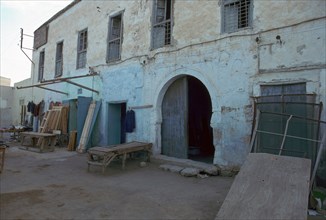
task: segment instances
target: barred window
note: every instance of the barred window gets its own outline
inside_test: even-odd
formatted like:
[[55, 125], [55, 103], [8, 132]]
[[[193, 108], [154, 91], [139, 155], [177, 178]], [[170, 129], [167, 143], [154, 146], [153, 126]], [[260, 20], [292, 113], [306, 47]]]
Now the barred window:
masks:
[[152, 48], [154, 49], [162, 47], [166, 45], [170, 45], [171, 43], [171, 39], [172, 31], [171, 27], [172, 21], [172, 0], [155, 0], [154, 2], [153, 17], [154, 17], [152, 27]]
[[108, 45], [107, 60], [108, 62], [116, 60], [119, 60], [121, 57], [121, 48], [123, 31], [122, 24], [122, 14], [120, 14], [116, 16], [110, 18], [109, 30]]
[[87, 33], [88, 35], [87, 29], [80, 31], [78, 37], [77, 54], [77, 69], [81, 68], [85, 68], [86, 66], [87, 58], [86, 60], [87, 50]]
[[62, 75], [63, 71], [63, 42], [58, 42], [60, 43], [57, 43], [56, 53], [55, 70], [55, 77], [58, 77]]
[[39, 82], [43, 80], [44, 74], [44, 66], [45, 56], [45, 52], [44, 50], [40, 52], [39, 59], [39, 67], [38, 80]]
[[241, 29], [252, 26], [251, 25], [252, 15], [252, 0], [223, 0], [222, 19], [222, 32], [230, 33], [231, 32], [235, 32]]

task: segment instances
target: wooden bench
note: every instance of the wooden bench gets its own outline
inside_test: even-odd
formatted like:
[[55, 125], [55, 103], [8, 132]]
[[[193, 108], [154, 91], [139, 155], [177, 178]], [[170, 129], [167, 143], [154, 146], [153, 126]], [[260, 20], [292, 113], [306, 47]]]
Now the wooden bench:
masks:
[[90, 166], [93, 165], [98, 166], [102, 166], [102, 173], [104, 173], [106, 168], [116, 157], [121, 156], [122, 156], [122, 167], [124, 170], [127, 156], [127, 154], [138, 152], [142, 151], [146, 153], [145, 158], [148, 163], [150, 160], [150, 156], [152, 147], [152, 143], [148, 143], [133, 141], [135, 142], [123, 143], [125, 144], [112, 145], [104, 147], [95, 147], [88, 150], [88, 171], [90, 170]]
[[[29, 146], [30, 147], [33, 147], [34, 149], [39, 147], [39, 152], [44, 152], [44, 150], [54, 151], [56, 142], [56, 138], [57, 136], [58, 135], [49, 133], [29, 132], [21, 132], [20, 137], [21, 135], [21, 145], [26, 147], [23, 149], [30, 150]], [[28, 145], [24, 145], [24, 142], [26, 137], [30, 138], [32, 142], [32, 146]]]

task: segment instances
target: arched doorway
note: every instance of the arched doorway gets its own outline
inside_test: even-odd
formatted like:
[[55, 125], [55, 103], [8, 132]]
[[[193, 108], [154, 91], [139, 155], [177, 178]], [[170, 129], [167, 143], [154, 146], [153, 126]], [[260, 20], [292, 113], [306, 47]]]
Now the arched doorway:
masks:
[[162, 154], [173, 157], [191, 159], [209, 163], [213, 163], [214, 151], [212, 130], [210, 124], [212, 109], [211, 98], [206, 88], [203, 83], [194, 77], [189, 76], [185, 76], [174, 81], [170, 86], [164, 96], [162, 106]]

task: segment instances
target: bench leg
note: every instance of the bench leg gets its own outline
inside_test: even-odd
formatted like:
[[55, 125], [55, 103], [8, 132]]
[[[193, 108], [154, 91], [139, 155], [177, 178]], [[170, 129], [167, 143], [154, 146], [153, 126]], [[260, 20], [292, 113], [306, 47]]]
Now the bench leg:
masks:
[[52, 137], [51, 139], [50, 148], [51, 146], [51, 151], [54, 151], [55, 150], [56, 138], [57, 137]]
[[125, 160], [126, 162], [127, 154], [125, 153], [123, 154], [122, 165], [122, 169], [125, 169]]
[[27, 136], [22, 135], [21, 138], [21, 144], [23, 147], [24, 145], [26, 149], [28, 150], [28, 146], [25, 146], [24, 144], [25, 138]]
[[147, 160], [145, 161], [150, 162], [150, 153], [151, 155], [150, 151], [147, 150], [146, 152]]

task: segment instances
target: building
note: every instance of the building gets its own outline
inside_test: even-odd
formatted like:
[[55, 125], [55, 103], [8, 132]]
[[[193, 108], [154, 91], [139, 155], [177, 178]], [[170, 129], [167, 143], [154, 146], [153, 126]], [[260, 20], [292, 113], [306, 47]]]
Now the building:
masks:
[[[154, 154], [162, 154], [174, 157], [196, 159], [203, 157], [211, 163], [224, 167], [240, 166], [250, 150], [250, 142], [254, 109], [252, 97], [268, 95], [297, 94], [314, 94], [315, 102], [326, 102], [326, 54], [325, 38], [326, 4], [324, 0], [308, 1], [257, 1], [253, 0], [189, 1], [175, 0], [95, 1], [84, 1], [76, 0], [35, 31], [33, 59], [35, 65], [32, 70], [32, 85], [35, 90], [42, 90], [34, 86], [41, 85], [48, 90], [43, 90], [45, 103], [56, 102], [75, 103], [80, 96], [99, 100], [102, 104], [92, 138], [93, 144], [102, 145], [114, 144], [132, 140], [146, 141], [154, 143]], [[136, 126], [134, 130], [125, 133], [123, 122], [129, 109], [135, 112]], [[73, 128], [78, 121], [69, 123]], [[84, 102], [78, 102], [78, 108]], [[326, 119], [322, 113], [322, 120]]]
[[10, 87], [11, 81], [11, 79], [9, 78], [4, 77], [0, 76], [0, 86], [6, 86]]
[[12, 121], [12, 117], [10, 113], [12, 110], [13, 104], [13, 100], [12, 98], [14, 94], [14, 88], [12, 87], [10, 87], [11, 79], [9, 78], [4, 77], [0, 76], [0, 128], [5, 128], [11, 126]]

